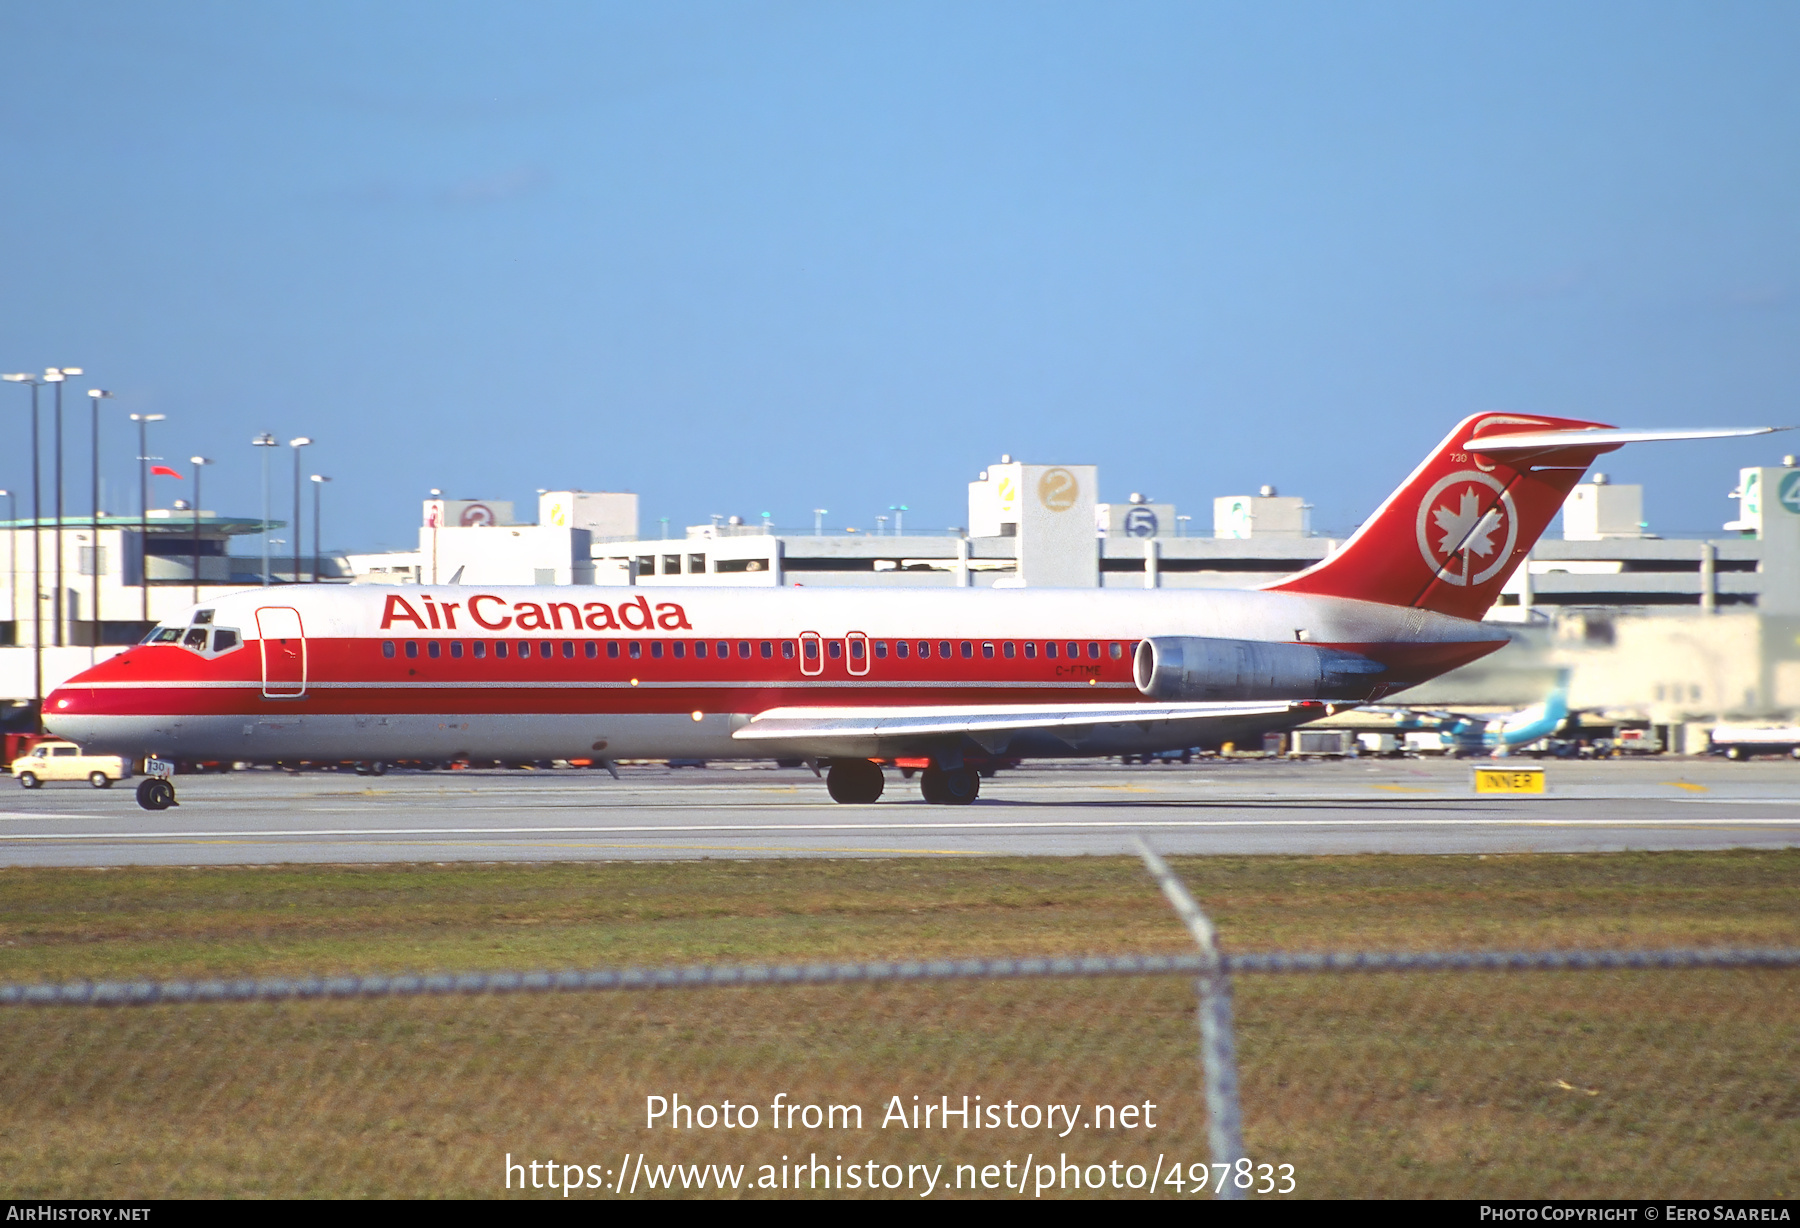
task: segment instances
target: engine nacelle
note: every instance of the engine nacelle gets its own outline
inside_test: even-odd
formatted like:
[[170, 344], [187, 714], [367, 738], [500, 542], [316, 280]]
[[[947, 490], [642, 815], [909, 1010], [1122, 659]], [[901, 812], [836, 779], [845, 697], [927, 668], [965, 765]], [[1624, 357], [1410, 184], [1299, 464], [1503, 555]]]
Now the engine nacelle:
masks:
[[1368, 700], [1386, 667], [1377, 661], [1351, 652], [1302, 643], [1173, 636], [1148, 638], [1139, 643], [1134, 661], [1134, 680], [1142, 693], [1154, 699], [1170, 701]]

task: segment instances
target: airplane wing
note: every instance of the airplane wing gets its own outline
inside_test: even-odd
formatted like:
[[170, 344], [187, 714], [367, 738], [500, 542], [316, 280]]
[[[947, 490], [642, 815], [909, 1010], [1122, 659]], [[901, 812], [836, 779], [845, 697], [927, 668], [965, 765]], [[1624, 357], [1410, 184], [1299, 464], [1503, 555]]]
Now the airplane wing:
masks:
[[1315, 701], [1243, 703], [1127, 703], [1080, 705], [967, 705], [932, 707], [789, 707], [768, 709], [731, 734], [734, 740], [766, 744], [772, 754], [780, 752], [877, 757], [914, 750], [955, 746], [966, 737], [993, 753], [1002, 753], [1020, 738], [1038, 748], [1048, 744], [1091, 753], [1110, 744], [1132, 745], [1154, 726], [1161, 726], [1173, 743], [1243, 735], [1268, 729], [1284, 729], [1325, 715], [1325, 705]]

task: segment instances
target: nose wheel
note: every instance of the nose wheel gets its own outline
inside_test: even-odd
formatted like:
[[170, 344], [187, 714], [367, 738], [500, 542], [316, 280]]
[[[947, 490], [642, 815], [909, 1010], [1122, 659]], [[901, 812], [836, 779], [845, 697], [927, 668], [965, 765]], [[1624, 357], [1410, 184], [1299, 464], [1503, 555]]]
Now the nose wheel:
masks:
[[152, 777], [142, 781], [136, 789], [136, 802], [146, 810], [159, 811], [178, 805], [172, 783], [165, 779]]

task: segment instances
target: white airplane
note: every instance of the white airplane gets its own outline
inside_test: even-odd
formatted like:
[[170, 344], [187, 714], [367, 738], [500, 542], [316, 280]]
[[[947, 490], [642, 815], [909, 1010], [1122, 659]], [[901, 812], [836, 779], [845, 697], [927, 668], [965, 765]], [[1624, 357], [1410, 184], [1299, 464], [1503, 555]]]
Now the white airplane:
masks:
[[838, 802], [875, 802], [885, 783], [877, 758], [928, 757], [920, 782], [927, 802], [973, 802], [980, 784], [969, 757], [1109, 756], [1254, 739], [1319, 717], [1325, 705], [1373, 702], [1495, 651], [1507, 634], [1478, 621], [1594, 458], [1629, 442], [1752, 435], [1771, 429], [1624, 431], [1580, 420], [1484, 413], [1462, 421], [1343, 546], [1325, 561], [1257, 590], [924, 590], [507, 588], [457, 585], [262, 588], [220, 598], [154, 630], [143, 643], [76, 676], [45, 699], [44, 725], [90, 751], [149, 757], [154, 767], [137, 794], [146, 809], [175, 804], [167, 760], [354, 761], [580, 758], [796, 758], [828, 763], [827, 790]]

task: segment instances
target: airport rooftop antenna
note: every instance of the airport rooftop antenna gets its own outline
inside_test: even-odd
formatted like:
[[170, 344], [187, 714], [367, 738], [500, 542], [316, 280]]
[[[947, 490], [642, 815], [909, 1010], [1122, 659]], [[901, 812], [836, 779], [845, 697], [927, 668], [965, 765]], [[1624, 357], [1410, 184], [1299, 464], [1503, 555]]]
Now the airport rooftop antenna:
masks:
[[314, 501], [314, 553], [312, 575], [312, 583], [319, 583], [320, 562], [322, 557], [321, 536], [321, 493], [324, 484], [332, 480], [330, 477], [314, 473], [309, 479], [313, 483]]

